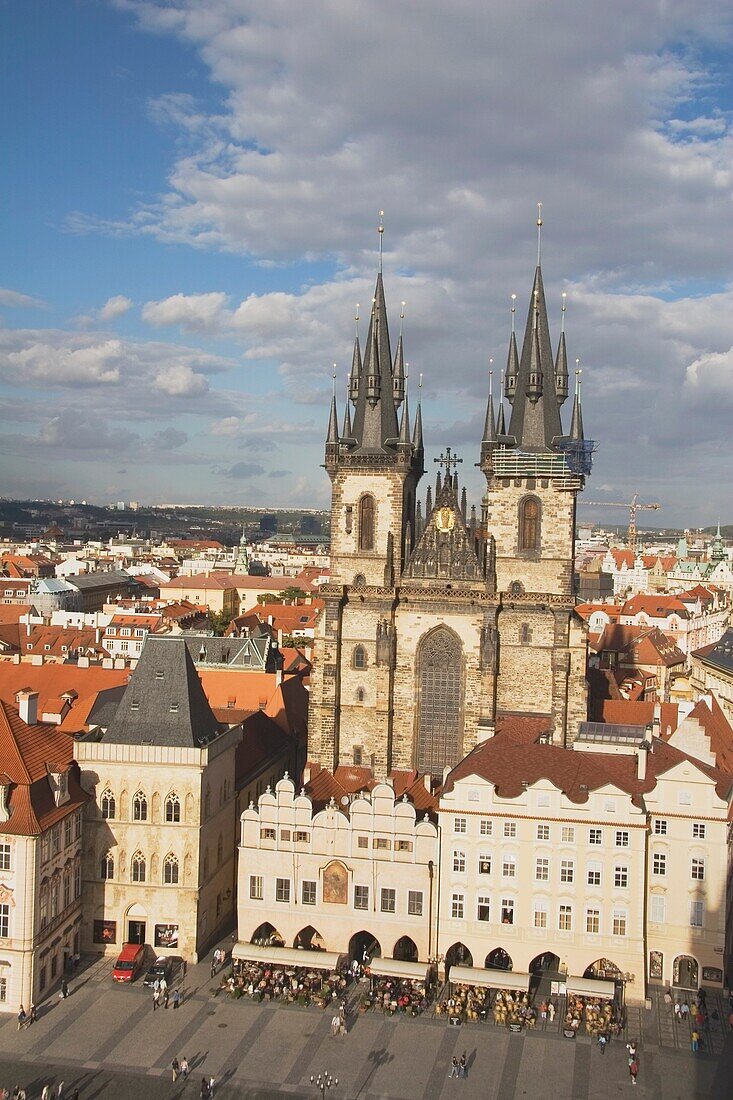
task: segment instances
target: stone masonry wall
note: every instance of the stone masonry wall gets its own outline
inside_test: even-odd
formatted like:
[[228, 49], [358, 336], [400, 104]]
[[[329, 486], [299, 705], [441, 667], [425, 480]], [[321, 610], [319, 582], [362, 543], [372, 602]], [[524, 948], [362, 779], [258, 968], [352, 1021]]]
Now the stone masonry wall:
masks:
[[[498, 591], [505, 592], [513, 581], [521, 582], [527, 592], [546, 592], [571, 596], [573, 587], [575, 493], [555, 490], [551, 481], [535, 479], [494, 479], [489, 482], [488, 507], [488, 531], [495, 538], [496, 552], [496, 577]], [[536, 496], [541, 504], [541, 554], [519, 551], [519, 504], [526, 495]]]

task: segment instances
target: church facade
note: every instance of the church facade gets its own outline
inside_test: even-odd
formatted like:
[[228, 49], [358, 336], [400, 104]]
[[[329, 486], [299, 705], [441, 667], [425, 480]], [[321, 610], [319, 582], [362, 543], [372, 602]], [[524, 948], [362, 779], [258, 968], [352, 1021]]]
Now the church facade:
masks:
[[[578, 381], [568, 433], [561, 426], [561, 407], [568, 397], [568, 369], [564, 330], [553, 358], [541, 270], [537, 265], [521, 351], [512, 332], [503, 389], [496, 408], [490, 392], [484, 429], [475, 454], [487, 483], [480, 509], [468, 508], [465, 488], [460, 489], [455, 455], [446, 446], [435, 481], [420, 500], [417, 492], [425, 471], [422, 408], [411, 425], [406, 387], [402, 335], [392, 356], [382, 273], [378, 275], [364, 352], [356, 336], [347, 404], [340, 429], [336, 400], [332, 401], [324, 463], [332, 484], [330, 583], [318, 590], [326, 605], [319, 621], [309, 712], [309, 757], [329, 769], [342, 764], [370, 765], [379, 777], [394, 768], [412, 768], [439, 777], [494, 732], [500, 715], [524, 715], [545, 720], [548, 741], [568, 746], [587, 716], [586, 627], [574, 610], [574, 549], [576, 502], [590, 468], [591, 445], [584, 440]], [[511, 411], [505, 423], [505, 400]]]

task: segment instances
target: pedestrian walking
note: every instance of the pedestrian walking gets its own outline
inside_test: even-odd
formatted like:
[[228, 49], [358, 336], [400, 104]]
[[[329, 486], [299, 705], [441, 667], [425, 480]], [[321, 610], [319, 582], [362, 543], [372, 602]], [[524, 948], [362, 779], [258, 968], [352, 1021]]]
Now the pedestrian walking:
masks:
[[686, 1000], [683, 1000], [680, 1010], [682, 1019], [685, 1020], [689, 1017], [689, 1005]]
[[24, 1025], [26, 1021], [26, 1014], [23, 1005], [21, 1004], [17, 1014], [18, 1026], [19, 1031]]
[[30, 1007], [29, 1014], [29, 1024], [34, 1024], [37, 1020], [37, 1011], [36, 1007], [33, 1002]]
[[180, 995], [178, 989], [174, 990], [172, 995], [173, 1007], [175, 1009], [179, 1008]]
[[638, 1061], [634, 1060], [629, 1063], [629, 1070], [631, 1082], [633, 1086], [636, 1086], [639, 1067], [637, 1062]]
[[174, 1057], [171, 1064], [172, 1074], [172, 1080], [174, 1084], [176, 1082], [180, 1071], [180, 1065], [176, 1057]]
[[338, 1035], [340, 1024], [340, 1019], [338, 1015], [333, 1015], [331, 1023], [331, 1035], [334, 1036]]
[[467, 1078], [467, 1063], [466, 1052], [464, 1051], [461, 1056], [459, 1063], [459, 1075], [463, 1078]]
[[160, 994], [158, 989], [154, 989], [152, 994], [153, 1010], [155, 1012], [159, 1005]]
[[548, 1005], [548, 1017], [550, 1022], [553, 1022], [554, 1020], [556, 1010], [555, 1007], [554, 1002], [550, 1001]]
[[668, 1011], [672, 1011], [672, 997], [671, 990], [668, 986], [664, 994], [664, 1002], [666, 1007]]
[[184, 1056], [180, 1062], [180, 1069], [181, 1075], [185, 1081], [186, 1080], [189, 1072], [189, 1065], [187, 1060]]
[[163, 993], [163, 1005], [166, 1010], [168, 1008], [169, 1000], [169, 992], [167, 986]]
[[43, 1088], [41, 1094], [41, 1100], [51, 1100], [51, 1088], [47, 1083]]
[[68, 997], [69, 993], [69, 988], [67, 980], [65, 976], [61, 979], [61, 996], [64, 1000]]
[[75, 1088], [72, 1094], [72, 1100], [79, 1100], [79, 1091], [78, 1087], [76, 1088]]
[[601, 1033], [598, 1037], [598, 1047], [600, 1048], [601, 1054], [605, 1053], [607, 1038], [605, 1034]]
[[697, 1029], [693, 1029], [691, 1033], [691, 1049], [692, 1053], [697, 1053], [699, 1050], [699, 1034]]
[[17, 1100], [26, 1100], [26, 1095], [27, 1097], [26, 1091], [23, 1087], [19, 1087], [17, 1094]]
[[214, 957], [212, 959], [210, 971], [211, 978], [215, 977], [217, 970], [217, 963]]
[[57, 1100], [63, 1100], [64, 1092], [64, 1088], [65, 1084], [63, 1080], [58, 1083], [56, 1095]]
[[456, 1056], [453, 1056], [450, 1070], [449, 1074], [449, 1078], [458, 1078], [460, 1074], [460, 1069], [458, 1060]]
[[215, 1083], [215, 1079], [213, 1075], [209, 1077], [208, 1088], [209, 1086], [209, 1100], [213, 1100], [214, 1095]]
[[167, 991], [168, 985], [167, 980], [163, 976], [160, 980], [159, 990], [162, 996]]
[[156, 977], [153, 984], [153, 991], [157, 993], [160, 989], [160, 978]]
[[637, 1046], [635, 1040], [631, 1040], [626, 1044], [626, 1048], [628, 1053], [628, 1060], [630, 1064], [636, 1060], [637, 1050]]
[[200, 1091], [200, 1100], [208, 1100], [209, 1093], [208, 1090], [208, 1080], [204, 1077], [201, 1082]]

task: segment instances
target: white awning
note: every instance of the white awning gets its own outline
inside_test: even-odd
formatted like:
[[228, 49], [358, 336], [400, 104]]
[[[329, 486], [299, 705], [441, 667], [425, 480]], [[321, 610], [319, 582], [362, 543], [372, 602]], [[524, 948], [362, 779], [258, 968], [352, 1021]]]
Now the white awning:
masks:
[[566, 980], [566, 990], [567, 994], [573, 994], [581, 996], [602, 998], [603, 999], [612, 1000], [615, 995], [615, 983], [611, 981], [573, 977], [568, 976]]
[[485, 969], [474, 967], [453, 966], [450, 970], [449, 980], [453, 984], [470, 985], [489, 988], [515, 990], [529, 990], [530, 975], [526, 973], [494, 969]]
[[370, 973], [374, 976], [389, 976], [407, 980], [426, 981], [429, 970], [429, 964], [422, 962], [401, 961], [390, 958], [375, 957], [369, 964]]
[[239, 942], [232, 948], [232, 959], [254, 962], [269, 963], [286, 967], [302, 967], [321, 970], [335, 970], [343, 958], [342, 954], [331, 952], [323, 952], [311, 950], [269, 946], [263, 946]]

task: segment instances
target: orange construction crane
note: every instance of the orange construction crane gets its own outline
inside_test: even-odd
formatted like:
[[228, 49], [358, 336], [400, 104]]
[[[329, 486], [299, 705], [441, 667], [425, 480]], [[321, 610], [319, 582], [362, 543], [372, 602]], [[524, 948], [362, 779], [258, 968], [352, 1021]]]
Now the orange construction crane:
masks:
[[629, 509], [628, 542], [629, 549], [636, 555], [637, 545], [637, 521], [636, 523], [637, 512], [642, 509], [657, 510], [661, 508], [661, 504], [657, 502], [649, 503], [641, 503], [638, 499], [638, 494], [635, 494], [630, 502], [613, 502], [603, 501], [603, 502], [580, 500], [578, 503], [589, 506], [600, 506], [623, 507]]

